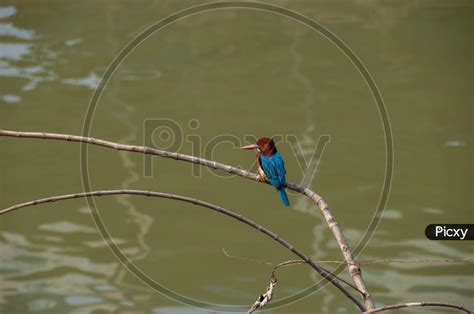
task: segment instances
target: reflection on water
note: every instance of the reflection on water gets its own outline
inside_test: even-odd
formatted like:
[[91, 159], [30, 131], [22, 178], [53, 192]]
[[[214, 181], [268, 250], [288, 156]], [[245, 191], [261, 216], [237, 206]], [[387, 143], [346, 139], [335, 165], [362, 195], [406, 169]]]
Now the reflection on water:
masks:
[[[384, 145], [376, 109], [370, 94], [351, 64], [326, 40], [297, 24], [262, 12], [230, 11], [206, 13], [182, 20], [139, 46], [110, 80], [93, 124], [94, 135], [126, 144], [142, 144], [142, 122], [148, 118], [173, 118], [179, 122], [199, 119], [202, 141], [220, 134], [295, 134], [301, 147], [292, 156], [290, 143], [282, 143], [290, 180], [310, 185], [329, 201], [351, 244], [357, 244], [377, 203], [383, 175]], [[395, 134], [396, 170], [390, 203], [378, 228], [359, 259], [459, 259], [474, 254], [472, 248], [459, 243], [426, 241], [423, 234], [425, 225], [435, 222], [472, 219], [470, 189], [473, 180], [465, 176], [471, 165], [472, 148], [469, 117], [469, 78], [464, 67], [473, 59], [464, 43], [471, 39], [470, 18], [462, 2], [384, 3], [354, 1], [335, 7], [329, 2], [300, 1], [292, 8], [314, 17], [341, 36], [361, 57], [373, 74], [387, 101]], [[135, 4], [131, 2], [98, 3], [38, 4], [28, 1], [0, 5], [0, 122], [2, 128], [79, 133], [90, 97], [111, 59], [132, 37], [164, 15], [183, 8], [183, 3]], [[41, 210], [25, 209], [32, 217], [13, 214], [0, 220], [0, 309], [1, 313], [93, 313], [103, 311], [123, 313], [205, 313], [165, 298], [138, 282], [112, 255], [92, 224], [85, 203], [61, 203], [56, 207], [43, 204]], [[147, 203], [136, 197], [118, 196], [109, 198], [101, 209], [114, 241], [133, 262], [161, 283], [190, 297], [225, 304], [252, 304], [269, 275], [269, 266], [250, 262], [231, 262], [221, 254], [223, 246], [240, 255], [273, 262], [288, 258], [258, 236], [187, 206], [161, 202]], [[219, 180], [213, 177], [191, 178], [184, 166], [160, 161], [157, 165], [158, 179], [144, 179], [141, 156], [104, 150], [91, 150], [95, 188], [130, 188], [161, 189], [199, 197], [226, 206], [275, 229], [316, 260], [340, 260], [340, 251], [318, 209], [307, 198], [292, 194], [292, 208], [285, 210], [265, 199], [267, 191], [237, 179]], [[23, 142], [0, 139], [2, 150], [0, 162], [0, 198], [2, 207], [51, 194], [76, 192], [81, 188], [77, 168], [77, 146]], [[378, 303], [424, 300], [440, 300], [472, 306], [472, 268], [470, 264], [380, 264], [364, 267], [366, 281]], [[325, 288], [314, 295], [283, 308], [273, 309], [268, 313], [351, 313], [352, 307], [335, 291]], [[275, 299], [289, 297], [321, 279], [317, 274], [303, 267], [293, 267], [282, 272]], [[323, 134], [330, 134], [331, 142], [318, 160], [313, 160], [300, 176], [297, 159], [304, 165], [313, 158], [316, 139]], [[217, 159], [230, 164], [241, 164], [249, 157], [224, 148]], [[184, 144], [180, 151], [190, 153], [192, 149]], [[262, 118], [271, 113], [270, 123]]]
[[462, 140], [450, 140], [445, 143], [445, 146], [457, 147], [461, 146], [465, 146], [466, 144], [466, 142]]
[[[4, 59], [13, 60], [20, 60], [28, 54], [31, 53], [31, 49], [30, 51], [31, 46], [30, 44], [2, 43], [0, 47], [1, 48], [0, 53], [0, 57]], [[9, 65], [6, 63], [4, 63], [4, 65]]]
[[9, 6], [7, 7], [0, 7], [0, 19], [2, 19], [7, 18], [12, 16], [17, 12], [15, 7], [13, 6]]
[[31, 40], [35, 38], [35, 33], [34, 31], [22, 29], [17, 27], [10, 23], [6, 24], [1, 24], [0, 22], [0, 36], [9, 37], [15, 37], [19, 39], [27, 40]]
[[90, 227], [81, 225], [76, 223], [65, 221], [60, 221], [58, 222], [46, 223], [39, 226], [39, 230], [52, 231], [52, 232], [61, 233], [73, 233], [77, 232], [90, 233], [95, 233], [96, 231], [95, 229]]
[[96, 90], [95, 89], [98, 85], [100, 81], [100, 77], [96, 74], [91, 72], [88, 76], [80, 78], [74, 78], [64, 79], [63, 78], [62, 83], [74, 85], [87, 87], [92, 90]]
[[[62, 244], [47, 244], [44, 238], [38, 243], [33, 242], [22, 235], [9, 232], [4, 232], [0, 243], [1, 279], [0, 291], [1, 299], [5, 313], [23, 313], [29, 311], [36, 312], [47, 311], [74, 312], [76, 307], [79, 313], [89, 313], [101, 309], [134, 308], [137, 300], [143, 300], [141, 293], [121, 285], [117, 286], [107, 282], [117, 271], [117, 262], [107, 263], [96, 263], [83, 255], [88, 249], [77, 247], [73, 249], [66, 247]], [[47, 231], [63, 234], [63, 229], [56, 227]], [[81, 233], [76, 227], [76, 232]], [[27, 300], [26, 304], [21, 300]]]
[[206, 311], [195, 309], [185, 307], [181, 307], [175, 306], [177, 307], [157, 307], [152, 310], [154, 314], [206, 314], [210, 312]]

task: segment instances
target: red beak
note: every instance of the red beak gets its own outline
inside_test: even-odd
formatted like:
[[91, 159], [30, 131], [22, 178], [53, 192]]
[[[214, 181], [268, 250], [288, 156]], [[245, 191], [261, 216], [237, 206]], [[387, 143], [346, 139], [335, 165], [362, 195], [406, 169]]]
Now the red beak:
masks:
[[252, 144], [250, 145], [239, 147], [242, 149], [248, 150], [252, 150], [258, 148], [258, 145], [256, 144]]

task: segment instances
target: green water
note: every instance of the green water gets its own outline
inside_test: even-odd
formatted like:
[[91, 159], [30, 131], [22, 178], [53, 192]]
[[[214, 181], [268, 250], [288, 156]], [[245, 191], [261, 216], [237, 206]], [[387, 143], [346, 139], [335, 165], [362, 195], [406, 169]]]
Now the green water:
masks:
[[[172, 139], [144, 132], [145, 121], [172, 120], [183, 129], [181, 151], [249, 169], [254, 161], [254, 152], [240, 151], [224, 139], [236, 138], [244, 144], [246, 136], [279, 135], [298, 139], [296, 144], [284, 139], [278, 146], [286, 161], [288, 181], [304, 183], [304, 169], [321, 134], [331, 137], [321, 155], [310, 187], [326, 198], [352, 246], [358, 245], [379, 203], [384, 181], [386, 153], [382, 123], [374, 99], [361, 75], [343, 53], [322, 35], [293, 20], [261, 10], [225, 9], [188, 16], [154, 34], [132, 51], [111, 78], [100, 99], [91, 126], [91, 136], [128, 144], [142, 145], [149, 138], [160, 148], [171, 144]], [[391, 192], [383, 218], [358, 259], [460, 259], [474, 255], [471, 242], [436, 242], [425, 239], [424, 228], [429, 223], [465, 223], [473, 221], [472, 182], [472, 2], [466, 1], [271, 1], [314, 19], [340, 37], [363, 61], [383, 94], [393, 134], [394, 164]], [[129, 41], [163, 17], [201, 2], [191, 1], [38, 2], [29, 0], [0, 2], [0, 124], [2, 129], [80, 134], [92, 94], [106, 68]], [[2, 313], [201, 313], [205, 312], [168, 298], [145, 285], [118, 262], [97, 231], [84, 198], [28, 208], [0, 217], [0, 309]], [[214, 304], [250, 306], [264, 289], [272, 267], [262, 263], [226, 257], [223, 250], [234, 256], [275, 263], [295, 257], [257, 232], [206, 209], [166, 200], [137, 197], [111, 196], [95, 200], [102, 219], [118, 247], [144, 273], [163, 286], [189, 298]], [[152, 159], [153, 170], [141, 155], [90, 146], [88, 167], [92, 189], [146, 189], [181, 194], [212, 202], [242, 214], [275, 231], [316, 260], [341, 260], [341, 253], [318, 209], [305, 198], [290, 192], [291, 208], [284, 207], [271, 187], [172, 160]], [[26, 139], [0, 138], [0, 207], [49, 196], [83, 191], [79, 144]], [[473, 309], [473, 262], [452, 264], [376, 264], [363, 267], [363, 275], [377, 304], [430, 300], [464, 304]], [[356, 309], [334, 288], [326, 286], [307, 298], [270, 310], [266, 313], [353, 313]], [[320, 281], [318, 275], [302, 265], [280, 270], [274, 301], [285, 299]]]

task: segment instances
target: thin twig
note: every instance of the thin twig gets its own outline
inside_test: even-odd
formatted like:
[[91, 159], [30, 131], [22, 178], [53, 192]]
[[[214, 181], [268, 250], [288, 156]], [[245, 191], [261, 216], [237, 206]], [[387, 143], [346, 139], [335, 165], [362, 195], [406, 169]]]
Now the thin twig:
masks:
[[[458, 309], [469, 313], [473, 312], [468, 310], [463, 306], [461, 305], [438, 302], [411, 302], [413, 303], [408, 303], [384, 306], [371, 310], [366, 311], [365, 313], [374, 313], [407, 307], [435, 306], [442, 307], [449, 307]], [[383, 259], [361, 262], [359, 263], [362, 265], [368, 265], [385, 262], [396, 263], [421, 263], [425, 262], [438, 263], [459, 263], [469, 261], [474, 259], [474, 256], [458, 259], [421, 259], [409, 260]], [[276, 283], [276, 270], [279, 268], [299, 264], [306, 264], [306, 262], [302, 260], [290, 260], [276, 264], [255, 259], [248, 258], [232, 255], [223, 248], [224, 255], [230, 258], [251, 262], [254, 262], [272, 266], [273, 268], [270, 278], [275, 278]], [[252, 307], [250, 313], [266, 305], [267, 302], [265, 296], [268, 294], [270, 285], [268, 286], [266, 294], [262, 294]], [[327, 263], [343, 264], [345, 262], [332, 260], [313, 260], [316, 264]], [[343, 279], [339, 278], [342, 282], [350, 286], [356, 290], [358, 289]], [[271, 295], [273, 295], [273, 285], [271, 288]]]
[[[382, 263], [404, 263], [408, 264], [415, 263], [460, 263], [469, 261], [474, 259], [474, 256], [457, 259], [383, 259], [362, 261], [358, 263], [362, 266], [364, 266]], [[277, 264], [261, 260], [244, 257], [233, 255], [228, 252], [223, 247], [223, 252], [226, 257], [243, 261], [259, 263], [277, 267], [288, 266], [292, 264], [300, 264], [305, 262], [301, 260], [290, 260]], [[345, 264], [345, 261], [335, 260], [312, 260], [318, 264]]]
[[[286, 266], [290, 264], [303, 264], [307, 263], [303, 260], [292, 260], [278, 264], [275, 265], [275, 264], [254, 259], [247, 258], [230, 255], [223, 247], [223, 252], [227, 257], [244, 261], [253, 262], [259, 263], [271, 266], [273, 266], [272, 272], [271, 275], [272, 278], [276, 276], [275, 273], [277, 269], [278, 268], [282, 266]], [[350, 283], [339, 277], [338, 278], [339, 280], [363, 295], [363, 292], [358, 289], [357, 287]], [[329, 273], [331, 273], [330, 271], [320, 265], [319, 266]], [[317, 261], [313, 260], [314, 263], [319, 264]]]
[[[407, 260], [387, 259], [383, 259], [368, 261], [363, 261], [359, 263], [364, 266], [371, 265], [381, 263], [403, 263], [407, 264], [422, 263], [459, 263], [469, 261], [474, 259], [474, 255], [473, 256], [460, 259], [419, 259]], [[284, 266], [288, 266], [294, 264], [300, 264], [305, 262], [302, 260], [289, 260], [284, 262], [283, 262], [276, 265], [275, 268], [278, 268]], [[329, 263], [338, 264], [343, 264], [346, 263], [342, 261], [328, 260], [315, 260], [313, 261], [319, 264]]]
[[[189, 162], [212, 168], [217, 169], [255, 181], [262, 182], [256, 174], [234, 167], [198, 157], [166, 151], [148, 147], [122, 144], [90, 137], [85, 137], [73, 135], [39, 132], [25, 132], [4, 130], [0, 130], [0, 136], [24, 138], [45, 139], [60, 140], [72, 142], [78, 142], [96, 145], [119, 150], [147, 154]], [[309, 188], [288, 182], [286, 186], [289, 189], [302, 194], [313, 200], [320, 209], [341, 250], [347, 265], [349, 273], [358, 289], [364, 293], [363, 298], [367, 309], [375, 308], [373, 299], [368, 290], [362, 277], [361, 270], [353, 255], [350, 247], [329, 206], [323, 198]]]
[[469, 310], [463, 306], [460, 305], [441, 302], [432, 302], [428, 301], [426, 302], [415, 302], [399, 304], [383, 306], [370, 310], [369, 310], [364, 313], [375, 313], [390, 310], [403, 308], [422, 307], [444, 307], [457, 309], [465, 312], [468, 313], [472, 314], [474, 312], [471, 310]]
[[76, 198], [94, 196], [101, 196], [123, 194], [128, 194], [164, 198], [186, 202], [208, 208], [237, 220], [248, 225], [266, 235], [286, 248], [302, 259], [315, 270], [324, 278], [330, 282], [352, 301], [362, 312], [366, 310], [365, 306], [344, 287], [340, 283], [341, 279], [327, 270], [321, 267], [287, 241], [272, 231], [241, 215], [216, 205], [193, 198], [169, 193], [151, 191], [122, 189], [123, 190], [104, 190], [54, 196], [31, 201], [19, 204], [0, 210], [0, 215], [4, 214], [26, 207], [47, 203]]
[[[407, 260], [396, 260], [384, 259], [362, 262], [359, 264], [364, 265], [368, 265], [385, 262], [404, 263], [417, 263], [426, 262], [449, 263], [456, 263], [468, 261], [474, 259], [474, 257], [466, 257], [468, 258], [456, 259], [429, 259]], [[271, 276], [275, 277], [276, 270], [281, 267], [284, 267], [299, 264], [306, 264], [305, 260], [290, 260], [282, 262], [276, 265], [272, 263], [243, 257], [236, 256], [229, 254], [223, 247], [223, 252], [227, 257], [240, 260], [259, 263], [268, 265], [273, 266]], [[327, 263], [331, 263], [342, 264], [345, 263], [341, 261], [329, 260], [313, 260], [316, 264]], [[341, 278], [338, 279], [358, 292], [362, 293], [359, 289], [350, 283]], [[329, 272], [326, 268], [325, 270]]]
[[368, 261], [361, 262], [360, 265], [365, 265], [363, 266], [370, 265], [380, 263], [404, 263], [408, 264], [415, 263], [459, 263], [469, 261], [474, 259], [474, 256], [470, 256], [472, 257], [468, 257], [459, 259], [415, 259], [411, 260], [403, 259], [383, 259]]
[[239, 260], [243, 261], [259, 263], [259, 264], [263, 264], [271, 266], [273, 266], [276, 264], [269, 262], [262, 261], [260, 260], [243, 257], [236, 256], [232, 255], [225, 250], [225, 248], [222, 249], [222, 250], [225, 256], [230, 258]]

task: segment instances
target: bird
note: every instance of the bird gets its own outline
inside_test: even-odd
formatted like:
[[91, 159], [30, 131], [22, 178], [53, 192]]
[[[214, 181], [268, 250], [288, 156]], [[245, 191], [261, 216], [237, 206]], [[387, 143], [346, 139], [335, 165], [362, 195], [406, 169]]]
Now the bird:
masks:
[[250, 150], [256, 150], [259, 175], [263, 182], [269, 183], [277, 189], [282, 202], [285, 206], [289, 206], [289, 201], [285, 191], [286, 179], [285, 177], [286, 173], [283, 157], [277, 149], [273, 139], [266, 137], [259, 137], [255, 144], [246, 145], [241, 147], [241, 149]]

